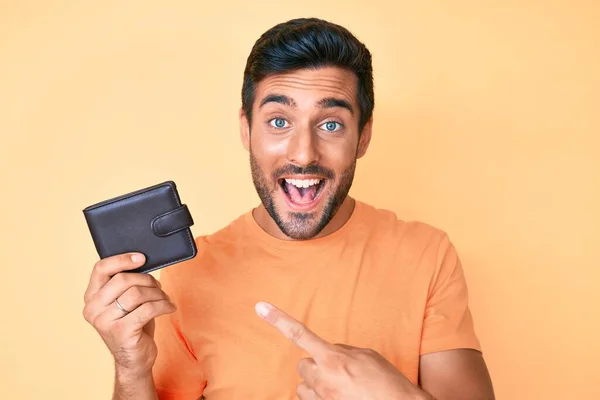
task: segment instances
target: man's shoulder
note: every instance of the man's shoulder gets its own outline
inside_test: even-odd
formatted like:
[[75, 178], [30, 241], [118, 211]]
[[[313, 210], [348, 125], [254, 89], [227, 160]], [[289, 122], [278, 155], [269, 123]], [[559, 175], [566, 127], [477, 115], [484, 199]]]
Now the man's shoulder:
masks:
[[424, 277], [427, 282], [439, 273], [440, 264], [443, 260], [450, 261], [456, 256], [454, 247], [447, 232], [438, 226], [418, 219], [402, 218], [393, 210], [378, 208], [367, 204], [363, 205], [366, 237], [364, 243], [366, 247], [378, 253], [378, 257], [385, 259], [392, 258], [397, 261], [396, 265], [401, 265], [400, 271], [404, 274]]
[[403, 240], [425, 242], [444, 240], [447, 236], [446, 231], [437, 226], [419, 219], [413, 219], [403, 218], [396, 212], [387, 208], [381, 208], [365, 202], [358, 201], [359, 206], [362, 208], [363, 224], [379, 235], [398, 240]]

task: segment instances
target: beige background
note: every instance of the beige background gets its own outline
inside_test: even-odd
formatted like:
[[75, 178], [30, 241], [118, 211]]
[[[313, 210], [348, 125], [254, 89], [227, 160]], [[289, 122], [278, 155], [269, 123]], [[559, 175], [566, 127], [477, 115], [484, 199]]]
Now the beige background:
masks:
[[598, 398], [600, 339], [598, 240], [600, 185], [600, 4], [596, 1], [334, 1], [239, 1], [213, 2], [90, 2], [0, 1], [0, 161], [1, 185], [0, 266], [2, 270], [0, 352], [0, 399], [108, 399], [111, 393], [112, 364], [102, 342], [82, 317], [83, 295], [96, 255], [80, 210], [89, 204], [168, 179], [175, 179], [196, 220], [194, 235], [215, 231], [257, 203], [245, 153], [239, 141], [237, 121], [242, 74], [248, 51], [261, 33], [274, 24], [297, 16], [319, 16], [347, 26], [370, 47], [374, 56], [376, 87], [375, 133], [369, 154], [361, 160], [352, 194], [367, 202], [396, 211], [402, 219], [420, 219], [449, 231], [464, 261], [476, 323], [499, 399], [555, 399]]

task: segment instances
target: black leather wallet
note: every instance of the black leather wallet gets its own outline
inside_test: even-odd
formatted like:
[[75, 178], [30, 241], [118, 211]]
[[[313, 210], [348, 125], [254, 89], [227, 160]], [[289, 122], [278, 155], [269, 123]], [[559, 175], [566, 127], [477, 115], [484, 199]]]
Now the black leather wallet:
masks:
[[171, 180], [162, 183], [103, 201], [85, 208], [83, 212], [97, 252], [101, 259], [114, 255], [131, 252], [138, 252], [145, 255], [146, 261], [143, 266], [127, 271], [146, 273], [177, 263], [194, 258], [198, 252], [190, 228], [195, 223], [187, 206], [181, 203], [176, 184]]

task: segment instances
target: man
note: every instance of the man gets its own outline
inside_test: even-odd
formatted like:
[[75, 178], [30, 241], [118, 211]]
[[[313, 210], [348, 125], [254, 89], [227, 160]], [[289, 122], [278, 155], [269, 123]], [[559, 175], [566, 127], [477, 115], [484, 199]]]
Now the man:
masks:
[[159, 283], [151, 275], [123, 273], [144, 263], [142, 254], [123, 254], [96, 263], [85, 296], [84, 317], [96, 328], [115, 358], [114, 399], [293, 399], [492, 399], [494, 393], [469, 311], [466, 284], [457, 254], [446, 234], [423, 223], [402, 221], [389, 211], [380, 210], [348, 196], [357, 160], [366, 153], [372, 133], [373, 89], [371, 56], [366, 47], [344, 28], [318, 19], [297, 19], [275, 26], [260, 37], [251, 51], [244, 74], [240, 128], [242, 143], [249, 152], [252, 177], [262, 205], [237, 218], [227, 227], [211, 235], [195, 238], [199, 251], [195, 259], [163, 269]]

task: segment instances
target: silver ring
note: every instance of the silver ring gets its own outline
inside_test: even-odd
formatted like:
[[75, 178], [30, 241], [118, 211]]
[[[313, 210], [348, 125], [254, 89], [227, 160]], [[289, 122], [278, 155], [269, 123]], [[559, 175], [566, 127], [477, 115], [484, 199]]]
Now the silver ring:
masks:
[[118, 302], [118, 299], [115, 299], [115, 303], [118, 308], [122, 311], [127, 314], [131, 312], [127, 310]]

